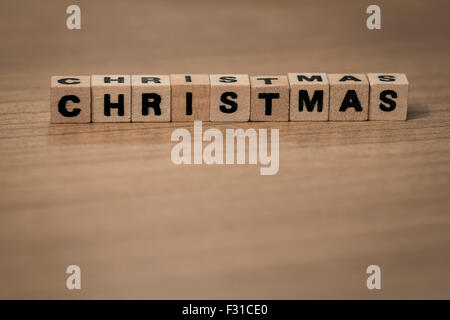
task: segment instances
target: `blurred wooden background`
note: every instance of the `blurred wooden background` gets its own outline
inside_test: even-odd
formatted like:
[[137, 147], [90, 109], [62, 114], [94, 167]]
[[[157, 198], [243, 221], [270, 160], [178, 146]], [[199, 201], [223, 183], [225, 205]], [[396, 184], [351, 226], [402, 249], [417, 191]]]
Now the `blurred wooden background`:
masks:
[[[0, 298], [291, 298], [450, 298], [450, 84], [449, 1], [376, 1], [382, 7], [382, 31], [368, 31], [365, 26], [367, 3], [359, 1], [116, 1], [76, 1], [82, 9], [82, 31], [67, 31], [65, 8], [75, 1], [18, 1], [0, 1]], [[409, 116], [407, 122], [319, 123], [258, 123], [227, 125], [205, 124], [204, 128], [280, 128], [280, 170], [276, 176], [259, 176], [259, 166], [175, 166], [170, 159], [170, 133], [177, 127], [192, 128], [191, 124], [121, 124], [49, 125], [49, 82], [52, 74], [119, 74], [222, 73], [281, 74], [300, 72], [405, 72], [410, 80]], [[69, 291], [65, 287], [67, 265], [78, 264], [82, 271], [82, 291]], [[365, 268], [374, 263], [382, 269], [382, 291], [367, 290]]]

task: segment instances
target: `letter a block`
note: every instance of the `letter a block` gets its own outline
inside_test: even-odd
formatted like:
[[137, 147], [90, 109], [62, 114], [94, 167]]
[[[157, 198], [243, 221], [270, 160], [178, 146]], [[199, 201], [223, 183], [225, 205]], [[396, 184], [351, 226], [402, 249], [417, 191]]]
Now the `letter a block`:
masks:
[[90, 76], [51, 76], [51, 93], [50, 95], [51, 123], [89, 123], [91, 120], [91, 93], [90, 84], [91, 86]]
[[250, 76], [251, 92], [251, 102], [250, 121], [289, 121], [289, 84], [286, 76]]
[[385, 73], [370, 73], [367, 75], [370, 86], [370, 95], [369, 120], [406, 120], [407, 115], [408, 81], [405, 74], [391, 73], [393, 74]]
[[330, 95], [329, 118], [330, 121], [361, 121], [368, 120], [369, 86], [368, 80], [364, 74], [328, 74], [328, 77], [330, 85]]
[[169, 122], [171, 114], [171, 98], [170, 77], [167, 75], [132, 75], [132, 122]]
[[131, 122], [131, 79], [129, 75], [93, 75], [91, 78], [92, 106], [92, 122]]
[[328, 121], [329, 113], [329, 84], [327, 76], [325, 73], [289, 73], [288, 78], [290, 86], [290, 121]]
[[210, 117], [211, 121], [249, 121], [250, 111], [250, 84], [248, 75], [244, 74], [240, 74], [222, 75], [214, 74], [210, 76], [211, 87], [210, 108]]
[[198, 120], [209, 121], [210, 117], [210, 107], [209, 103], [210, 97], [210, 83], [208, 75], [197, 74], [193, 75], [183, 74], [170, 75], [172, 104], [171, 111], [171, 117], [172, 121], [191, 121]]

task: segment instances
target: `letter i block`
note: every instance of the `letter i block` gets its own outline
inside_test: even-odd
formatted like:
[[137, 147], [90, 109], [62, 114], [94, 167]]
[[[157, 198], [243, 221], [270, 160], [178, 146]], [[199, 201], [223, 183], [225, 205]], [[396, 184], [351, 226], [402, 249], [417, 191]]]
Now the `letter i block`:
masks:
[[193, 75], [181, 74], [170, 75], [171, 89], [171, 99], [172, 103], [171, 110], [171, 117], [172, 121], [191, 121], [198, 120], [209, 121], [210, 117], [210, 108], [209, 104], [210, 94], [210, 83], [208, 75], [197, 74]]
[[288, 78], [290, 86], [290, 121], [328, 121], [329, 113], [329, 84], [327, 76], [325, 73], [289, 73]]
[[51, 76], [51, 83], [50, 105], [51, 113], [51, 123], [89, 123], [91, 120], [91, 82], [90, 76]]
[[369, 96], [369, 82], [364, 74], [328, 74], [328, 77], [330, 85], [330, 95], [329, 118], [330, 121], [361, 121], [368, 120]]
[[167, 75], [132, 75], [132, 122], [170, 122], [171, 113], [171, 98], [170, 77]]
[[369, 120], [406, 120], [407, 115], [408, 81], [405, 74], [391, 73], [393, 74], [385, 73], [370, 73], [367, 75], [370, 86], [370, 95]]
[[210, 117], [211, 121], [249, 121], [250, 111], [250, 85], [249, 76], [245, 74], [238, 74], [224, 75], [214, 74], [210, 76], [211, 87], [210, 106]]
[[251, 102], [250, 121], [289, 121], [289, 84], [286, 76], [250, 76], [251, 92]]
[[92, 122], [131, 122], [131, 77], [128, 75], [93, 75], [91, 78], [92, 106]]

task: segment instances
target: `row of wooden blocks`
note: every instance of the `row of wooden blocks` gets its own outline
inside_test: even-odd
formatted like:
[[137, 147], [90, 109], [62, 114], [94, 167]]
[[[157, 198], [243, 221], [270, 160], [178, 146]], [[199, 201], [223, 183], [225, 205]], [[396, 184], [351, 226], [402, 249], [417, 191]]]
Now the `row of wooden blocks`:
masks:
[[53, 76], [51, 80], [51, 123], [126, 122], [158, 122], [203, 120], [204, 121], [325, 121], [406, 120], [407, 110], [408, 82], [405, 74], [393, 73], [343, 74], [307, 73], [289, 73], [288, 76], [250, 76], [243, 74], [214, 74], [132, 75]]

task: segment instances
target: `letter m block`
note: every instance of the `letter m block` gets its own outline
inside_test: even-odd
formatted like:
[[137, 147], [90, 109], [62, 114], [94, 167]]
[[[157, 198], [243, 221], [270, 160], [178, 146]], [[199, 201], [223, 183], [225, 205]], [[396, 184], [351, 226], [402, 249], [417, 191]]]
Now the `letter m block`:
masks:
[[328, 121], [329, 117], [329, 82], [326, 73], [289, 73], [288, 77], [290, 88], [290, 121]]

